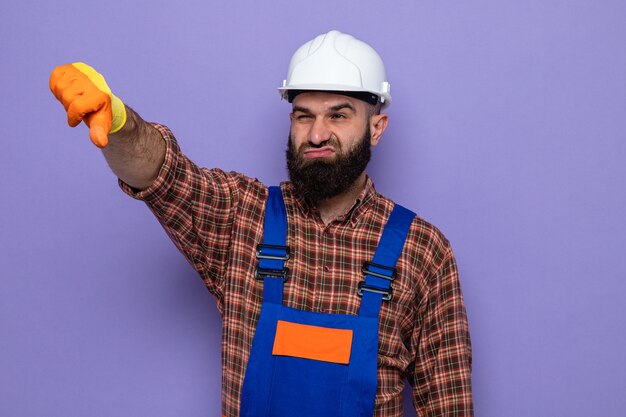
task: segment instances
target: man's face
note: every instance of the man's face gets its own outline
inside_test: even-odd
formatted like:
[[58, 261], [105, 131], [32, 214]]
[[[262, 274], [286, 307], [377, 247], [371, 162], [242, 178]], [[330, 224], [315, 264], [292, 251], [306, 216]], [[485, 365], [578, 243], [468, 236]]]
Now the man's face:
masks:
[[347, 191], [356, 181], [363, 172], [370, 158], [371, 133], [369, 116], [371, 111], [368, 104], [360, 100], [340, 95], [320, 92], [300, 93], [293, 101], [290, 135], [287, 152], [287, 162], [290, 178], [296, 189], [303, 197], [316, 201], [333, 197]]

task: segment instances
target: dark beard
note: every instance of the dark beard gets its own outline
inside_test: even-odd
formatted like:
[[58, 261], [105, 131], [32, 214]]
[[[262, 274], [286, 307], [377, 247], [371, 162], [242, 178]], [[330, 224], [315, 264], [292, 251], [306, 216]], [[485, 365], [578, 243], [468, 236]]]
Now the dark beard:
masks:
[[369, 123], [361, 139], [352, 150], [345, 154], [340, 152], [339, 144], [334, 141], [324, 143], [319, 146], [333, 145], [336, 151], [336, 159], [331, 161], [325, 161], [321, 159], [307, 160], [294, 148], [293, 141], [289, 139], [286, 153], [287, 165], [290, 179], [296, 191], [300, 196], [314, 202], [334, 197], [349, 190], [364, 171], [371, 157]]

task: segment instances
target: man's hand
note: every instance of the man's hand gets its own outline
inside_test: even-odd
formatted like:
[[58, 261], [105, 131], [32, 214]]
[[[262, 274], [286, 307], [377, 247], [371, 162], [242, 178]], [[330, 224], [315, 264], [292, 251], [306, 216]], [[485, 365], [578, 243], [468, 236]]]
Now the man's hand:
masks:
[[108, 143], [108, 134], [117, 132], [124, 126], [127, 117], [125, 107], [122, 101], [112, 93], [103, 76], [97, 72], [91, 67], [83, 63], [79, 62], [56, 67], [50, 76], [49, 85], [53, 94], [63, 105], [67, 112], [68, 124], [72, 127], [77, 126], [81, 121], [85, 121], [90, 130], [90, 138], [97, 147], [104, 148]]

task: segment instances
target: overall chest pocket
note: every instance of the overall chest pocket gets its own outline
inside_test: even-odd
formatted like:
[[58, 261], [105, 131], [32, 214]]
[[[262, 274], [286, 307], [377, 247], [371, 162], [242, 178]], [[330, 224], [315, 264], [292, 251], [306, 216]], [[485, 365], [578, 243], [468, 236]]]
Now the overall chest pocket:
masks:
[[342, 392], [347, 383], [353, 337], [353, 330], [324, 327], [278, 320], [272, 350], [271, 401], [269, 405], [269, 415], [314, 416], [323, 416], [340, 415], [342, 407]]

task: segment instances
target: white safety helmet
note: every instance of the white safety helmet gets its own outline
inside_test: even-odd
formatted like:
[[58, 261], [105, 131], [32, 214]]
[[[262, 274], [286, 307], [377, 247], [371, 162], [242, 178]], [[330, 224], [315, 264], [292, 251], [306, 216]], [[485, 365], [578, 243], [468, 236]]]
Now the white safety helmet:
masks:
[[295, 92], [302, 90], [329, 91], [334, 91], [346, 93], [370, 93], [377, 97], [369, 96], [375, 101], [380, 101], [384, 107], [391, 103], [390, 85], [387, 80], [383, 61], [375, 50], [367, 44], [347, 34], [333, 30], [325, 34], [320, 35], [300, 47], [294, 54], [291, 59], [288, 70], [287, 79], [283, 81], [283, 86], [278, 89], [282, 98], [291, 101]]

